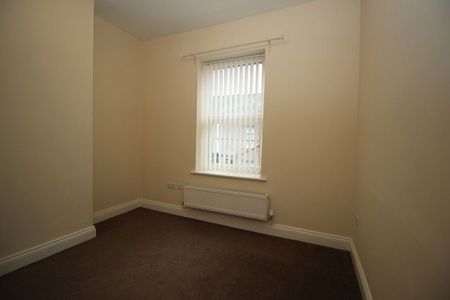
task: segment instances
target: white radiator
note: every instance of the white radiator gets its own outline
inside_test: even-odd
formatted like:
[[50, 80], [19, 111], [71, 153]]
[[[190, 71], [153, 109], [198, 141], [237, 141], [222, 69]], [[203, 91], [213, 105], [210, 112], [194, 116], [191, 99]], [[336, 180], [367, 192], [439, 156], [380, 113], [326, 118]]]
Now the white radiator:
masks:
[[260, 220], [268, 220], [269, 204], [268, 194], [243, 192], [237, 191], [200, 187], [187, 185], [184, 188], [184, 198], [183, 205], [189, 208], [193, 208], [215, 212]]

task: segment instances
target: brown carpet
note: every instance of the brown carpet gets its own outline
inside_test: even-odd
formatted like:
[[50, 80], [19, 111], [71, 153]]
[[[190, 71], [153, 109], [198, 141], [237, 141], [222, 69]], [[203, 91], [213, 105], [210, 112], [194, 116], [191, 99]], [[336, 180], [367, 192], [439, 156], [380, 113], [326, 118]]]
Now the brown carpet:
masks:
[[350, 257], [348, 252], [259, 234], [143, 209], [136, 210], [97, 224], [97, 238], [6, 275], [0, 278], [0, 299], [247, 299], [361, 299], [360, 293]]

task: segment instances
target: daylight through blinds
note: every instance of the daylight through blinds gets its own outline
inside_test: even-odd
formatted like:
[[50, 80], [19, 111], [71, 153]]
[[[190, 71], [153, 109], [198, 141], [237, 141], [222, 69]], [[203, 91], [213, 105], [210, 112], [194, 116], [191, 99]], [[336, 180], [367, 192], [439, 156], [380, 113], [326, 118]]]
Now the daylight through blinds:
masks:
[[199, 77], [197, 147], [197, 171], [236, 174], [254, 176], [260, 175], [261, 169], [261, 160], [264, 75], [264, 55], [249, 56], [204, 63], [200, 64]]

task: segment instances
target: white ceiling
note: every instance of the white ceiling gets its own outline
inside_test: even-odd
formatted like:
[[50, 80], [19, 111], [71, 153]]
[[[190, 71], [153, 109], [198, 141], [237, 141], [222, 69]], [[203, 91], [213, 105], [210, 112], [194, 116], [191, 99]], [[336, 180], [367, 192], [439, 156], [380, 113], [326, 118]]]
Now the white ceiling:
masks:
[[95, 14], [124, 30], [143, 40], [145, 40], [194, 29], [217, 24], [275, 10], [309, 1], [311, 0], [95, 0]]

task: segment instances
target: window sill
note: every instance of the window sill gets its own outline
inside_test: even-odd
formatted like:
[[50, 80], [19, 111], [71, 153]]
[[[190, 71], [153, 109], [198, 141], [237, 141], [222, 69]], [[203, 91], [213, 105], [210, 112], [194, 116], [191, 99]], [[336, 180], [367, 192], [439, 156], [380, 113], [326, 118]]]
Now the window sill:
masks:
[[233, 174], [209, 172], [195, 171], [191, 171], [191, 174], [194, 175], [211, 176], [216, 177], [220, 177], [236, 179], [250, 180], [255, 181], [264, 182], [268, 181], [266, 177], [256, 176], [250, 176]]

